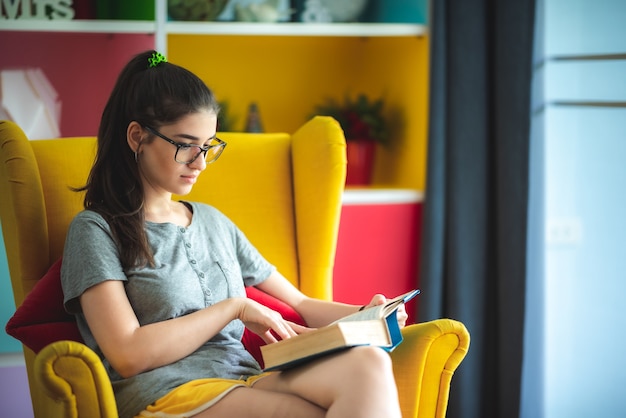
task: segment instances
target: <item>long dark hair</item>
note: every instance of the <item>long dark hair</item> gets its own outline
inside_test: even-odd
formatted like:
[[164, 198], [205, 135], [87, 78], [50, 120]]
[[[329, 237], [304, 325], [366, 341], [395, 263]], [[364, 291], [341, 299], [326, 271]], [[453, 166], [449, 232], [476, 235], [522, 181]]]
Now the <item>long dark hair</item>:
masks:
[[139, 54], [132, 58], [121, 72], [103, 112], [99, 129], [97, 155], [85, 186], [79, 189], [86, 191], [84, 207], [102, 215], [109, 224], [118, 247], [122, 266], [126, 269], [153, 263], [153, 253], [148, 243], [144, 227], [144, 192], [134, 153], [127, 143], [127, 128], [133, 120], [144, 126], [159, 127], [164, 124], [172, 123], [189, 114], [205, 110], [219, 112], [219, 106], [212, 92], [201, 79], [188, 70], [168, 62], [160, 62], [154, 66], [149, 66], [149, 60], [155, 56], [156, 51], [151, 50]]

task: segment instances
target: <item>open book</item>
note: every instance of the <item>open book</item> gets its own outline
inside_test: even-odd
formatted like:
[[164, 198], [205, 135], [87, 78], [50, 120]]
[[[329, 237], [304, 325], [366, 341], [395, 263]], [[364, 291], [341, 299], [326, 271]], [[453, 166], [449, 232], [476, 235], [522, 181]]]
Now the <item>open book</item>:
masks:
[[418, 294], [420, 290], [413, 290], [379, 305], [368, 308], [342, 318], [329, 325], [274, 343], [262, 346], [261, 349], [266, 371], [287, 369], [328, 354], [344, 349], [356, 346], [367, 345], [378, 346], [389, 351], [393, 350], [402, 340], [402, 335], [397, 320], [397, 311], [400, 305], [410, 300]]

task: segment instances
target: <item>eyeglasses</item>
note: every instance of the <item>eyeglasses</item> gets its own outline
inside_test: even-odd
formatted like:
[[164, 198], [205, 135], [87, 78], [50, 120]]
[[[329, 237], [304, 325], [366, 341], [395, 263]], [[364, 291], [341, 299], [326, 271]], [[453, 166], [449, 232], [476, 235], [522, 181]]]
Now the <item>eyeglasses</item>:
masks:
[[145, 129], [162, 139], [176, 146], [175, 161], [181, 164], [190, 164], [196, 160], [203, 153], [207, 165], [217, 160], [222, 153], [227, 143], [216, 137], [210, 139], [209, 145], [202, 147], [198, 145], [177, 142], [160, 133], [155, 129], [148, 126], [144, 126]]

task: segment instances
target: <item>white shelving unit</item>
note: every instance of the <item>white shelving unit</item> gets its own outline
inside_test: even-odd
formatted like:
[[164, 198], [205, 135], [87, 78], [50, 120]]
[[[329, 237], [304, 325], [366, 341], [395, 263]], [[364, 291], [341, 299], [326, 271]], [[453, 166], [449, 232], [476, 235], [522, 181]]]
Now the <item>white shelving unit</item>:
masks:
[[4, 20], [0, 21], [0, 31], [72, 32], [93, 33], [138, 33], [155, 35], [155, 48], [167, 55], [167, 35], [172, 34], [225, 35], [290, 36], [336, 36], [369, 37], [419, 36], [427, 34], [427, 26], [419, 24], [378, 23], [306, 23], [290, 22], [268, 23], [226, 22], [178, 22], [168, 21], [167, 14], [167, 0], [155, 0], [155, 21], [89, 20], [50, 20], [28, 19]]

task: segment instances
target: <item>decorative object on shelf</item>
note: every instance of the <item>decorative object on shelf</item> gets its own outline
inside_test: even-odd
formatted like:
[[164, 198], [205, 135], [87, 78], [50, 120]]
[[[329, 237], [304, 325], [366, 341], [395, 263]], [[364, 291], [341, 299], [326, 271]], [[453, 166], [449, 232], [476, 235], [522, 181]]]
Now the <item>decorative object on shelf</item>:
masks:
[[367, 6], [368, 0], [319, 0], [328, 12], [333, 22], [356, 22]]
[[26, 69], [4, 70], [0, 71], [0, 120], [11, 120], [20, 125], [29, 138], [34, 139], [54, 138], [60, 136], [61, 104], [56, 91], [44, 73], [39, 67], [32, 69]]
[[332, 17], [328, 11], [324, 6], [320, 0], [306, 0], [304, 3], [304, 9], [302, 13], [300, 18], [302, 22], [313, 23], [327, 23], [332, 21]]
[[258, 106], [254, 101], [249, 105], [247, 117], [246, 121], [245, 132], [254, 133], [263, 133], [263, 128], [262, 124], [259, 110]]
[[222, 12], [229, 0], [168, 0], [168, 13], [170, 18], [174, 20], [185, 21], [214, 21]]
[[217, 20], [222, 21], [234, 21], [247, 22], [270, 23], [289, 21], [293, 12], [291, 9], [290, 0], [229, 0], [222, 13], [218, 16]]
[[315, 108], [315, 114], [333, 117], [340, 123], [347, 141], [347, 155], [348, 163], [346, 185], [365, 185], [370, 184], [377, 144], [387, 145], [389, 138], [386, 121], [382, 113], [384, 104], [382, 99], [371, 100], [364, 94], [359, 94], [355, 100], [347, 96], [343, 103], [330, 99]]
[[371, 184], [373, 168], [375, 160], [376, 148], [376, 143], [369, 141], [346, 141], [347, 168], [346, 177], [346, 185], [363, 186]]
[[340, 123], [348, 141], [353, 140], [367, 141], [380, 143], [384, 145], [388, 143], [389, 138], [386, 120], [383, 114], [384, 102], [382, 98], [371, 100], [366, 94], [359, 94], [356, 99], [346, 96], [343, 102], [339, 102], [333, 98], [329, 98], [323, 103], [315, 107], [315, 114], [319, 115], [332, 116]]
[[75, 12], [71, 1], [61, 0], [34, 1], [32, 5], [30, 0], [15, 0], [11, 1], [2, 1], [0, 7], [1, 11], [0, 20], [14, 20], [18, 19], [23, 20], [31, 19], [42, 20], [70, 20], [74, 18]]
[[290, 13], [289, 10], [281, 10], [281, 0], [266, 0], [260, 3], [240, 4], [235, 4], [235, 16], [237, 21], [252, 22], [273, 23], [285, 20], [289, 20]]
[[134, 0], [130, 1], [126, 0], [96, 0], [96, 15], [97, 19], [110, 20], [137, 20], [150, 21], [155, 19], [155, 2], [152, 0]]
[[230, 105], [228, 101], [220, 101], [219, 103], [220, 109], [218, 117], [218, 123], [217, 132], [234, 132], [238, 130], [235, 127], [236, 122], [237, 118], [233, 116], [231, 110]]
[[389, 23], [414, 24], [426, 24], [428, 20], [428, 14], [429, 0], [413, 0], [391, 1], [390, 0], [371, 2], [371, 7], [368, 7], [364, 17], [364, 21], [368, 19], [374, 22]]

